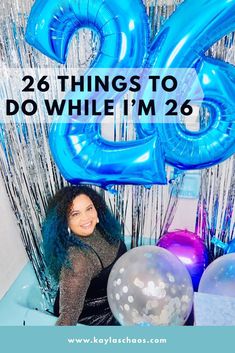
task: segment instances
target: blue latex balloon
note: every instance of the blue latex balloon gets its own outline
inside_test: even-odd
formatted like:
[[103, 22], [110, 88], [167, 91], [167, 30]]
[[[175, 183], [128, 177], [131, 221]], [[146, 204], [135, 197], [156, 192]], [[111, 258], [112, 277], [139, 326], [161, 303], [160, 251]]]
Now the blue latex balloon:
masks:
[[215, 237], [214, 236], [211, 240], [212, 243], [216, 246], [220, 248], [224, 251], [224, 254], [235, 253], [235, 239], [234, 239], [227, 243], [222, 242], [222, 241]]
[[[92, 68], [107, 68], [107, 74], [111, 68], [124, 68], [143, 67], [146, 58], [149, 36], [147, 16], [142, 1], [135, 1], [135, 11], [132, 11], [133, 2], [129, 0], [124, 2], [120, 1], [88, 0], [79, 0], [73, 1], [67, 0], [53, 1], [46, 1], [36, 1], [32, 9], [27, 26], [26, 37], [27, 41], [46, 55], [63, 64], [66, 60], [69, 43], [75, 31], [81, 28], [87, 27], [97, 32], [100, 39], [100, 48], [97, 56], [92, 64]], [[143, 184], [148, 185], [166, 183], [164, 159], [157, 134], [135, 141], [114, 143], [101, 137], [100, 127], [95, 118], [82, 119], [86, 123], [79, 123], [73, 118], [63, 117], [55, 120], [51, 127], [50, 134], [50, 147], [54, 158], [63, 176], [71, 183], [91, 183], [106, 187], [116, 184]], [[77, 99], [79, 93], [75, 92], [66, 95], [71, 99]], [[89, 99], [89, 94], [83, 93], [84, 98]], [[101, 96], [96, 95], [96, 99], [102, 101]]]
[[205, 52], [217, 41], [222, 37], [235, 29], [235, 0], [228, 1], [224, 0], [185, 0], [165, 23], [161, 30], [156, 36], [151, 46], [146, 66], [158, 68], [195, 68], [198, 73], [199, 80], [204, 93], [204, 99], [203, 104], [210, 110], [210, 120], [207, 128], [198, 132], [192, 132], [185, 129], [181, 123], [169, 124], [136, 124], [139, 136], [151, 135], [158, 130], [164, 149], [166, 161], [175, 167], [183, 169], [201, 169], [221, 162], [231, 156], [235, 151], [235, 67], [219, 60], [206, 57]]

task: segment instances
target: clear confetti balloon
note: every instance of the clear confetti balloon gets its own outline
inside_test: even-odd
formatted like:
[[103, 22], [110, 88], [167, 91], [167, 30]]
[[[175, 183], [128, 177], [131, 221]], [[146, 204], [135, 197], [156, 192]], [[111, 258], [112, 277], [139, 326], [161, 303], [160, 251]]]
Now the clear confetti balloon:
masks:
[[110, 307], [114, 315], [121, 325], [127, 326], [138, 325], [142, 326], [145, 325], [168, 326], [172, 325], [179, 326], [184, 324], [188, 317], [192, 309], [193, 293], [192, 281], [188, 272], [184, 265], [180, 262], [176, 256], [172, 254], [167, 250], [156, 246], [142, 246], [133, 249], [124, 254], [115, 264], [110, 274], [108, 282], [108, 299]]
[[227, 254], [218, 258], [210, 264], [204, 273], [199, 284], [199, 292], [230, 297], [235, 297], [235, 253], [230, 253], [232, 254]]

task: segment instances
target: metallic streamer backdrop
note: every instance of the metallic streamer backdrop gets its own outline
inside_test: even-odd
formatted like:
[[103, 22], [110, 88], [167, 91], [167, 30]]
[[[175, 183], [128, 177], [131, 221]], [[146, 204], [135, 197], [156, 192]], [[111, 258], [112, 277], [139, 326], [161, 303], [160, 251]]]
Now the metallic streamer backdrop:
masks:
[[[23, 242], [38, 279], [41, 290], [49, 306], [52, 298], [51, 283], [46, 270], [41, 245], [41, 226], [48, 200], [57, 190], [67, 184], [60, 174], [51, 157], [48, 142], [48, 132], [49, 126], [42, 122], [42, 114], [37, 114], [30, 125], [18, 124], [14, 122], [0, 125], [0, 162], [1, 172], [11, 204], [19, 225]], [[184, 176], [182, 173], [173, 183], [173, 189], [169, 190], [169, 186], [154, 186], [150, 189], [140, 186], [115, 186], [116, 194], [111, 194], [105, 191], [101, 190], [110, 206], [123, 226], [124, 233], [131, 238], [132, 247], [142, 244], [145, 237], [149, 243], [155, 242], [170, 226], [176, 210], [178, 198], [178, 193]], [[3, 3], [3, 10], [0, 16], [0, 68], [28, 68], [47, 67], [51, 70], [63, 69], [61, 65], [56, 63], [29, 46], [24, 39], [27, 16], [34, 1], [8, 0]], [[211, 224], [222, 227], [222, 221], [233, 208], [234, 198], [231, 192], [233, 171], [227, 176], [226, 172], [228, 168], [234, 168], [233, 158], [222, 165], [203, 171], [203, 179], [198, 214], [197, 227], [210, 244], [211, 233], [203, 224], [201, 214], [205, 215], [207, 224]], [[71, 45], [69, 57], [66, 67], [70, 68], [81, 67], [87, 67], [95, 55], [99, 44], [97, 36], [88, 30], [83, 30], [78, 32]], [[165, 0], [146, 0], [145, 3], [149, 16], [152, 37], [181, 1]], [[135, 137], [134, 128], [122, 121], [118, 107], [111, 133], [113, 140], [127, 140]], [[235, 47], [234, 40], [232, 36], [222, 40], [211, 49], [213, 55], [226, 55], [226, 59], [233, 63], [235, 59]], [[231, 233], [225, 237], [232, 237], [234, 228], [234, 212], [230, 221]], [[220, 206], [217, 211], [217, 225], [215, 219], [215, 207], [216, 201]], [[218, 175], [212, 175], [212, 170], [216, 170]], [[224, 182], [223, 187], [221, 182], [222, 177]], [[209, 181], [207, 175], [211, 175]], [[202, 114], [201, 121], [204, 123]], [[170, 176], [170, 167], [168, 172]]]
[[[231, 158], [220, 164], [204, 170], [202, 170], [202, 180], [200, 194], [197, 211], [196, 230], [201, 237], [203, 237], [208, 247], [211, 251], [212, 258], [215, 258], [223, 254], [222, 250], [217, 247], [215, 247], [211, 241], [212, 237], [214, 236], [226, 243], [235, 238], [235, 157], [234, 154]], [[218, 58], [235, 65], [235, 33], [233, 32], [216, 43], [208, 50], [208, 55], [213, 57]], [[207, 123], [206, 119], [207, 115], [205, 111], [202, 110], [200, 120], [201, 127], [203, 128]]]

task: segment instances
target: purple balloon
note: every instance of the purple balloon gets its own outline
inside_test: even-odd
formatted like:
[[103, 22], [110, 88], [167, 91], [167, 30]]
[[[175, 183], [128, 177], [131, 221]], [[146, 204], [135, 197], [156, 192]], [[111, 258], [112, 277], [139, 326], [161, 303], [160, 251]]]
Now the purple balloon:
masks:
[[209, 253], [202, 239], [194, 233], [187, 230], [179, 230], [167, 233], [158, 241], [157, 246], [165, 248], [180, 259], [186, 267], [190, 273], [193, 284], [194, 290], [197, 291], [200, 279], [205, 269], [209, 263]]

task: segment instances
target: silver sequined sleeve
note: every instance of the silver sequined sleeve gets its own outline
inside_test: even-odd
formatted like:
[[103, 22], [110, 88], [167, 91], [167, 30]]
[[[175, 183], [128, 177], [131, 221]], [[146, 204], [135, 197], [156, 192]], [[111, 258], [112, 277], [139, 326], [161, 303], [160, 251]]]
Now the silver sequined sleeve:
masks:
[[69, 326], [76, 325], [79, 317], [82, 311], [86, 294], [91, 280], [95, 275], [97, 271], [95, 268], [99, 269], [100, 266], [98, 262], [96, 265], [93, 262], [92, 256], [86, 255], [75, 249], [70, 250], [70, 257], [72, 264], [72, 268], [63, 268], [61, 273], [60, 280], [60, 314], [59, 318], [56, 323], [56, 325], [61, 326]]
[[[73, 268], [67, 268], [63, 267], [60, 278], [60, 315], [55, 325], [68, 326], [76, 325], [83, 308], [86, 294], [92, 279], [99, 274], [102, 269], [101, 264], [96, 254], [91, 250], [87, 251], [84, 253], [79, 249], [75, 247], [71, 247], [69, 250], [69, 257]], [[119, 244], [111, 245], [97, 232], [91, 236], [87, 237], [83, 241], [98, 253], [102, 262], [104, 267], [108, 266], [110, 264], [115, 260], [118, 250]]]

